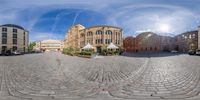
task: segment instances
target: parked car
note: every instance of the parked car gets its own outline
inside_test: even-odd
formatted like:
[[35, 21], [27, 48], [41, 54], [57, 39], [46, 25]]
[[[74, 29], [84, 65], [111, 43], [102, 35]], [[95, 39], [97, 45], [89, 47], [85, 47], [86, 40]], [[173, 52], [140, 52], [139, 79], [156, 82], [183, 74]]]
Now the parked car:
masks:
[[14, 55], [21, 55], [22, 53], [18, 51], [15, 51], [11, 53]]
[[5, 54], [7, 56], [11, 56], [12, 54], [11, 50], [7, 50]]
[[195, 55], [196, 54], [195, 50], [189, 50], [188, 53], [190, 55]]
[[200, 49], [196, 50], [196, 55], [200, 55], [200, 50], [198, 50]]
[[171, 53], [178, 53], [178, 51], [174, 50], [172, 50]]

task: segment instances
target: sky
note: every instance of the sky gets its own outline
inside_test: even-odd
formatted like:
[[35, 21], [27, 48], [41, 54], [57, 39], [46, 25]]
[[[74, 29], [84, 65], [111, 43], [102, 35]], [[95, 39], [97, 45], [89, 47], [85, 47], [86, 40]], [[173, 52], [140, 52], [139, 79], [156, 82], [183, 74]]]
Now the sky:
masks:
[[161, 35], [170, 36], [174, 36], [181, 33], [189, 31], [197, 30], [200, 25], [200, 0], [0, 0], [0, 24], [16, 24], [23, 27], [29, 31], [30, 41], [36, 41], [48, 39], [52, 39], [63, 40], [65, 37], [67, 31], [71, 26], [79, 23], [86, 27], [98, 25], [108, 25], [120, 27], [123, 29], [124, 37], [129, 36], [136, 36], [143, 32], [147, 32], [151, 31]]

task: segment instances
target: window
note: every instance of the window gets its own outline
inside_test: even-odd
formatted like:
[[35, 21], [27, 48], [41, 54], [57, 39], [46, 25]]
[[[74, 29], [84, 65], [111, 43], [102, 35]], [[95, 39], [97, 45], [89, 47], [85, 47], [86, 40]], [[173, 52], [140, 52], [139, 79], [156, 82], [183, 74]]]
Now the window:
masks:
[[24, 46], [26, 42], [25, 36], [23, 38]]
[[93, 35], [92, 32], [88, 32], [87, 35], [88, 36], [92, 36]]
[[103, 39], [100, 39], [102, 45], [103, 42]]
[[112, 41], [112, 39], [106, 39], [106, 44], [110, 44]]
[[195, 34], [193, 34], [192, 38], [195, 38]]
[[100, 30], [99, 29], [96, 33], [97, 35], [102, 34], [104, 33]]
[[13, 44], [17, 44], [17, 39], [14, 38], [13, 40]]
[[17, 29], [13, 29], [13, 32], [16, 33], [17, 33]]
[[97, 45], [98, 41], [96, 38], [96, 43]]
[[2, 38], [2, 44], [7, 44], [7, 38]]
[[17, 38], [17, 34], [13, 34], [13, 38]]
[[17, 46], [13, 46], [13, 51], [16, 51], [17, 50]]
[[7, 46], [2, 46], [2, 50], [5, 51], [7, 48]]
[[107, 32], [106, 30], [106, 34], [112, 35], [112, 31], [108, 30]]
[[2, 32], [7, 32], [7, 28], [2, 28]]
[[191, 37], [193, 36], [189, 35], [189, 39], [193, 38]]
[[25, 47], [23, 47], [23, 51], [25, 52]]
[[98, 44], [100, 44], [100, 39], [98, 39]]
[[7, 38], [7, 33], [2, 33], [2, 38]]

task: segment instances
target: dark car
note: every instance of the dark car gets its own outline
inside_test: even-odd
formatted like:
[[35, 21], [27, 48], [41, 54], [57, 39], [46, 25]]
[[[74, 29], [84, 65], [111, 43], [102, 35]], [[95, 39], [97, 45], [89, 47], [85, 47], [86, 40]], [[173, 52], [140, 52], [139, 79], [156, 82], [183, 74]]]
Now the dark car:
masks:
[[195, 50], [189, 50], [188, 53], [190, 55], [195, 55], [196, 54]]
[[11, 56], [12, 54], [11, 50], [7, 50], [5, 54], [7, 56]]

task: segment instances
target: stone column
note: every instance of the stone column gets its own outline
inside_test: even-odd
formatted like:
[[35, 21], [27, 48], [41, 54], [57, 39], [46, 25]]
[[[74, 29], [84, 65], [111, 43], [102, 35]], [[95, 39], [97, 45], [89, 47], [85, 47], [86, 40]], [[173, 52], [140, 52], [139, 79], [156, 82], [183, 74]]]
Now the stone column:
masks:
[[198, 28], [198, 48], [200, 51], [200, 25]]

